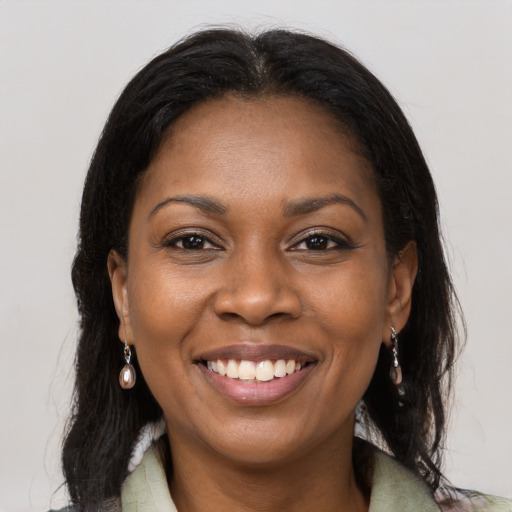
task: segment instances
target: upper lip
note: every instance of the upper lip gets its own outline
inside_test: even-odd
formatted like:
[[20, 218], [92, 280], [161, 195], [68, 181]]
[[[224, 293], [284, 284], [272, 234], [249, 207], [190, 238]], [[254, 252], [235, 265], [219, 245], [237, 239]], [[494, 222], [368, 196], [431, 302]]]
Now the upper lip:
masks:
[[268, 344], [249, 342], [244, 342], [202, 352], [196, 359], [198, 361], [213, 361], [221, 359], [249, 360], [253, 361], [270, 360], [294, 360], [301, 363], [312, 362], [318, 359], [311, 354], [298, 349], [282, 345]]

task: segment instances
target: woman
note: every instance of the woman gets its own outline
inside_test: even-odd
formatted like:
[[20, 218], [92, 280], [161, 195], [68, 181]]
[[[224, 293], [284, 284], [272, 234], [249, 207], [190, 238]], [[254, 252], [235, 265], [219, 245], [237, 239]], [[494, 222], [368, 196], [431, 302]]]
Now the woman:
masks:
[[[370, 72], [343, 50], [310, 36], [275, 30], [253, 37], [236, 31], [214, 30], [195, 34], [154, 59], [128, 85], [112, 111], [92, 161], [84, 188], [78, 248], [72, 274], [81, 318], [74, 409], [63, 451], [63, 467], [75, 510], [292, 510], [351, 511], [456, 509], [511, 510], [509, 502], [468, 495], [461, 502], [447, 486], [440, 469], [447, 394], [456, 347], [455, 321], [457, 305], [440, 243], [436, 194], [428, 168], [408, 123], [390, 94]], [[374, 444], [353, 437], [356, 423], [360, 434]]]

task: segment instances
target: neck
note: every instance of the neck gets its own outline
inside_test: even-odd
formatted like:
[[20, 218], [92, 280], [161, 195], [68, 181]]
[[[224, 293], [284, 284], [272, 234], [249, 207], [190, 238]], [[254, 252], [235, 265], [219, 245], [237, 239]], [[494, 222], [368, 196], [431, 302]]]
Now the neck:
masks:
[[197, 512], [206, 510], [252, 512], [294, 511], [299, 512], [318, 510], [325, 512], [363, 512], [368, 510], [368, 501], [356, 483], [352, 460], [352, 431], [349, 436], [337, 434], [333, 438], [293, 459], [253, 466], [230, 460], [194, 443], [189, 443], [173, 438], [171, 444], [173, 467], [170, 482], [170, 488], [173, 499], [180, 512]]

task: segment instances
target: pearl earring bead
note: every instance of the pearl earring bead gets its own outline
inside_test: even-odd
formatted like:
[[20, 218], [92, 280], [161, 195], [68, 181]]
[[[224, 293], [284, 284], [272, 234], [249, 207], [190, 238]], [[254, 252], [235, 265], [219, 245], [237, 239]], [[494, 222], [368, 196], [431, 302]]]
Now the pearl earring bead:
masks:
[[121, 388], [126, 389], [130, 389], [134, 387], [136, 380], [136, 373], [134, 367], [130, 364], [125, 364], [120, 373], [119, 377], [119, 381]]

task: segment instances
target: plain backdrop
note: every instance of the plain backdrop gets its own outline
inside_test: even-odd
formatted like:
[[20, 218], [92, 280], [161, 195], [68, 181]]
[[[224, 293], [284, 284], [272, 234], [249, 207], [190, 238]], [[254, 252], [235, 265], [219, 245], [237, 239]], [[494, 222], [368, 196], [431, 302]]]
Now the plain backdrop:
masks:
[[246, 28], [295, 27], [321, 35], [347, 47], [382, 79], [402, 105], [422, 145], [438, 187], [447, 252], [468, 325], [468, 346], [458, 365], [458, 381], [446, 455], [446, 472], [455, 484], [511, 497], [512, 493], [512, 103], [512, 2], [508, 0], [380, 1], [227, 0], [149, 1], [78, 0], [54, 1], [0, 0], [0, 511], [40, 511], [65, 502], [59, 463], [60, 438], [69, 408], [77, 317], [69, 274], [74, 249], [81, 189], [89, 160], [110, 108], [129, 78], [152, 57], [192, 30], [211, 24], [234, 23]]

